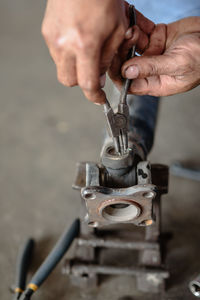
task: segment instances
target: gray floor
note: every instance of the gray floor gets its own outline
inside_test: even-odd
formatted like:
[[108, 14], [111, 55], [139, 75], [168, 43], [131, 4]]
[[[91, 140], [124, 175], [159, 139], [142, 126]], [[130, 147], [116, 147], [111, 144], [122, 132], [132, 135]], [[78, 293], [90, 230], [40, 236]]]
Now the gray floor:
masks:
[[[88, 160], [98, 161], [101, 147], [102, 129], [105, 123], [101, 107], [97, 107], [86, 101], [78, 88], [66, 89], [59, 84], [56, 79], [55, 68], [40, 34], [40, 26], [44, 10], [45, 1], [18, 1], [2, 0], [0, 4], [0, 147], [0, 230], [1, 237], [0, 250], [0, 291], [1, 299], [10, 299], [9, 287], [15, 279], [13, 275], [17, 251], [22, 241], [31, 234], [37, 241], [36, 253], [33, 270], [38, 266], [49, 250], [64, 227], [70, 224], [79, 209], [79, 195], [71, 189], [75, 171], [75, 165], [77, 161]], [[61, 263], [34, 298], [46, 300], [61, 299], [120, 299], [128, 295], [130, 300], [149, 299], [193, 299], [187, 288], [188, 280], [193, 273], [200, 270], [199, 249], [199, 228], [200, 224], [199, 211], [199, 183], [187, 180], [171, 177], [169, 195], [163, 198], [164, 231], [173, 231], [174, 237], [169, 244], [167, 262], [172, 275], [166, 294], [162, 296], [144, 295], [138, 293], [135, 289], [133, 278], [118, 277], [105, 280], [101, 286], [90, 294], [78, 290], [72, 287], [67, 279], [60, 274]], [[200, 163], [199, 153], [200, 149], [199, 136], [200, 127], [199, 114], [199, 100], [200, 89], [198, 88], [184, 95], [163, 99], [158, 124], [155, 145], [150, 158], [152, 162], [170, 163], [175, 160], [190, 160]]]

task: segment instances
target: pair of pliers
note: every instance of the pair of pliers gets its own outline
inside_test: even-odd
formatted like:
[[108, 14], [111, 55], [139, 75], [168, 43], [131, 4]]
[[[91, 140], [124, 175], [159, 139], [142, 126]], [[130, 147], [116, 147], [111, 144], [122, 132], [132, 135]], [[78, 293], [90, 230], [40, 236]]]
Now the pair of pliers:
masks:
[[18, 257], [17, 269], [16, 274], [16, 283], [14, 291], [15, 295], [14, 296], [14, 300], [29, 300], [35, 292], [47, 278], [54, 269], [57, 264], [65, 254], [68, 249], [75, 238], [79, 235], [80, 227], [80, 220], [76, 219], [72, 224], [70, 228], [65, 230], [63, 234], [49, 254], [31, 279], [27, 287], [26, 287], [26, 280], [29, 266], [32, 255], [34, 245], [34, 241], [32, 239], [28, 239], [24, 245]]
[[[106, 117], [109, 133], [113, 140], [114, 145], [116, 153], [119, 155], [121, 155], [125, 154], [128, 150], [128, 136], [129, 108], [127, 104], [127, 94], [131, 83], [131, 79], [125, 79], [122, 88], [119, 101], [118, 108], [117, 112], [115, 114], [108, 100], [106, 98], [106, 102], [104, 105], [104, 112]], [[136, 18], [135, 7], [132, 5], [130, 5], [129, 8], [130, 23], [130, 27], [137, 24], [136, 23]], [[128, 56], [127, 54], [127, 59], [133, 58], [135, 55], [136, 46], [134, 45], [129, 51]]]

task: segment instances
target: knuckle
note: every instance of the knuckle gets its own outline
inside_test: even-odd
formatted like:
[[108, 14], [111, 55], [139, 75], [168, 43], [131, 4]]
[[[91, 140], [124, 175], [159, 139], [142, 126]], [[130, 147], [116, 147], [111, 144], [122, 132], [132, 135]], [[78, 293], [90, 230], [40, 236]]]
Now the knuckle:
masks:
[[45, 39], [46, 40], [48, 40], [49, 39], [50, 33], [48, 29], [48, 28], [44, 22], [41, 27], [41, 32], [43, 36]]
[[90, 37], [92, 36], [89, 35], [84, 36], [86, 37], [80, 36], [79, 37], [76, 42], [76, 45], [78, 49], [79, 50], [87, 54], [88, 53], [90, 53], [95, 47], [96, 49], [96, 43], [94, 39]]
[[192, 71], [194, 63], [193, 60], [192, 55], [186, 51], [183, 51], [185, 52], [181, 54], [183, 55], [177, 55], [177, 63], [178, 69], [177, 67], [178, 71], [179, 75], [184, 75], [184, 74], [189, 72]]
[[157, 69], [156, 64], [155, 64], [152, 62], [151, 62], [147, 64], [147, 74], [149, 75], [153, 75], [157, 74], [158, 70]]
[[167, 27], [166, 24], [162, 23], [158, 23], [160, 24], [156, 24], [158, 25], [156, 26], [159, 32], [160, 31], [166, 31]]
[[89, 29], [90, 30], [86, 30], [86, 29], [82, 27], [77, 25], [73, 35], [74, 37], [73, 41], [74, 45], [77, 49], [77, 50], [84, 51], [84, 52], [94, 48], [97, 43], [97, 41], [98, 39], [94, 37], [94, 35], [93, 30]]

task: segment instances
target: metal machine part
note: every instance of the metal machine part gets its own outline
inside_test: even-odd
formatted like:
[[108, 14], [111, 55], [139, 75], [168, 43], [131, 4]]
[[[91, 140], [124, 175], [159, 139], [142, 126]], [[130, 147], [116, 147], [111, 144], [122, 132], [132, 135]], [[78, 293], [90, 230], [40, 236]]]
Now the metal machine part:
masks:
[[139, 226], [150, 225], [153, 223], [153, 200], [156, 195], [156, 185], [151, 184], [150, 169], [150, 164], [145, 161], [138, 164], [136, 172], [136, 178], [137, 184], [131, 186], [126, 188], [111, 188], [106, 186], [107, 181], [109, 180], [109, 176], [105, 177], [105, 185], [101, 186], [99, 181], [101, 169], [99, 169], [98, 165], [91, 163], [86, 163], [86, 187], [81, 189], [81, 196], [85, 201], [87, 212], [85, 219], [88, 223], [89, 226], [93, 226], [95, 227], [107, 225], [115, 223], [121, 223], [125, 222], [132, 223]]
[[[126, 185], [126, 179], [131, 186], [127, 187], [114, 188], [108, 187], [114, 183], [117, 184], [113, 175], [108, 173], [107, 169], [102, 164], [98, 164], [87, 162], [78, 164], [76, 180], [74, 186], [75, 189], [81, 190], [82, 206], [82, 218], [80, 234], [76, 241], [76, 249], [74, 258], [65, 261], [63, 270], [63, 274], [68, 275], [75, 286], [91, 288], [97, 285], [99, 275], [126, 275], [135, 276], [138, 289], [144, 292], [160, 292], [164, 290], [165, 286], [165, 281], [169, 276], [169, 272], [163, 269], [161, 242], [161, 210], [160, 201], [161, 195], [167, 193], [168, 189], [168, 167], [156, 164], [151, 166], [148, 161], [139, 161], [136, 168], [132, 167], [129, 159], [126, 155], [122, 163], [116, 164], [115, 159], [113, 163], [109, 160], [104, 160], [104, 164], [114, 167], [116, 174], [124, 174], [120, 181], [120, 185]], [[131, 264], [125, 262], [127, 265], [114, 265], [108, 260], [102, 261], [103, 256], [107, 257], [106, 251], [113, 251], [125, 251], [119, 261], [123, 260], [127, 257], [128, 251], [139, 253], [139, 264], [134, 264], [135, 260], [131, 259]], [[138, 235], [132, 224], [139, 225], [142, 232]], [[128, 172], [136, 173], [131, 177], [127, 176]], [[131, 229], [127, 227], [131, 225]]]
[[[113, 145], [106, 142], [101, 155], [102, 164], [87, 162], [78, 164], [76, 177], [74, 188], [81, 190], [82, 206], [82, 218], [80, 234], [77, 240], [76, 250], [74, 258], [66, 261], [63, 271], [63, 274], [70, 276], [72, 283], [81, 287], [93, 287], [97, 285], [98, 281], [98, 276], [102, 274], [107, 275], [128, 275], [135, 276], [138, 289], [144, 292], [160, 292], [164, 290], [165, 286], [165, 279], [169, 277], [169, 272], [163, 269], [161, 242], [161, 210], [160, 201], [161, 195], [167, 193], [168, 189], [168, 167], [161, 165], [152, 165], [147, 161], [143, 160], [144, 154], [141, 147], [137, 146], [130, 148], [129, 152], [119, 157], [113, 149]], [[113, 249], [119, 251], [125, 251], [120, 260], [127, 255], [128, 251], [138, 251], [139, 264], [133, 264], [133, 259], [131, 260], [132, 264], [122, 265], [112, 265], [112, 262], [107, 261], [102, 261], [105, 251], [113, 251]], [[139, 226], [143, 233], [140, 238], [136, 238], [133, 227], [129, 230], [124, 226], [130, 226], [133, 224]]]
[[[87, 274], [92, 278], [96, 275], [121, 275], [136, 276], [138, 285], [143, 286], [143, 291], [148, 291], [149, 288], [153, 292], [158, 292], [157, 287], [161, 288], [163, 285], [163, 281], [169, 277], [169, 273], [163, 269], [157, 269], [151, 268], [145, 269], [133, 267], [120, 267], [104, 265], [87, 264], [79, 263], [70, 264], [66, 263], [63, 269], [63, 275], [70, 275], [75, 274], [81, 278]], [[157, 283], [153, 285], [152, 286], [152, 282]]]
[[200, 298], [200, 276], [199, 274], [196, 278], [189, 283], [189, 288], [192, 294], [197, 297]]

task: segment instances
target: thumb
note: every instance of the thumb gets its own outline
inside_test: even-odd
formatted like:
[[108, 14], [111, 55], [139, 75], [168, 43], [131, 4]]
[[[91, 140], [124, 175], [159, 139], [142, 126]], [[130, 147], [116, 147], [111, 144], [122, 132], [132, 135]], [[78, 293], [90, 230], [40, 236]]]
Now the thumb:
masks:
[[172, 75], [176, 73], [177, 68], [176, 59], [171, 57], [172, 56], [168, 55], [164, 54], [164, 55], [153, 56], [149, 56], [133, 57], [135, 58], [129, 60], [123, 64], [122, 69], [122, 76], [125, 78], [131, 79], [140, 78], [144, 78], [153, 76], [166, 75]]

